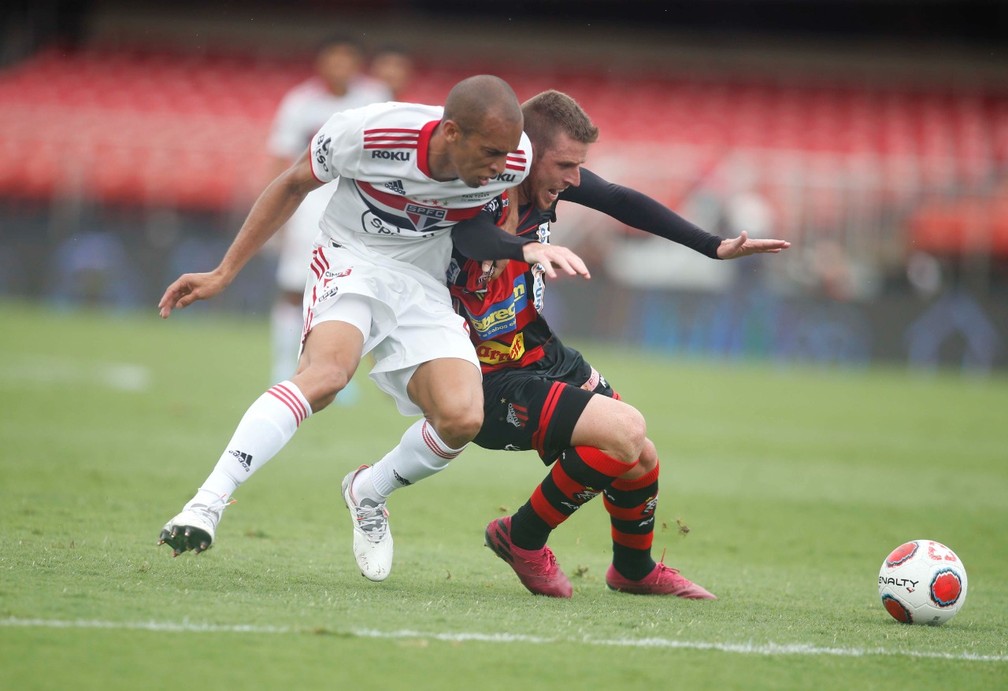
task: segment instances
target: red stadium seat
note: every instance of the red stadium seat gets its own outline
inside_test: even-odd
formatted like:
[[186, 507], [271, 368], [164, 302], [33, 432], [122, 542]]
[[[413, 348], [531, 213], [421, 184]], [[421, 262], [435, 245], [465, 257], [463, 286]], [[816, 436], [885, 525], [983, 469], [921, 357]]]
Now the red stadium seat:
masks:
[[913, 249], [924, 251], [939, 255], [954, 256], [977, 254], [991, 254], [1002, 257], [1008, 257], [1008, 195], [999, 195], [992, 198], [970, 199], [948, 202], [936, 202], [922, 207], [910, 219], [909, 241]]
[[[641, 152], [633, 163], [645, 179], [653, 165], [695, 167], [681, 162], [684, 150], [719, 160], [729, 152], [799, 152], [811, 162], [821, 154], [855, 162], [870, 161], [879, 197], [895, 204], [910, 201], [912, 194], [961, 188], [982, 183], [1008, 163], [1008, 94], [964, 87], [958, 90], [784, 84], [754, 79], [698, 79], [622, 71], [585, 71], [575, 65], [535, 66], [489, 62], [482, 64], [419, 64], [409, 95], [417, 101], [441, 102], [454, 82], [473, 71], [495, 71], [509, 80], [522, 100], [548, 87], [566, 91], [580, 101], [602, 130], [597, 151]], [[284, 91], [310, 72], [309, 59], [269, 60], [257, 56], [217, 54], [183, 55], [157, 50], [109, 50], [97, 48], [68, 54], [48, 50], [0, 73], [0, 190], [7, 194], [46, 195], [67, 184], [62, 167], [51, 159], [77, 161], [71, 169], [87, 171], [88, 188], [104, 200], [227, 206], [247, 194], [248, 171], [237, 170], [231, 142], [240, 141], [258, 162], [273, 113]], [[836, 220], [839, 197], [824, 193], [812, 203], [817, 218]], [[47, 152], [22, 161], [17, 158], [44, 139]], [[657, 150], [676, 152], [668, 160], [654, 160]]]

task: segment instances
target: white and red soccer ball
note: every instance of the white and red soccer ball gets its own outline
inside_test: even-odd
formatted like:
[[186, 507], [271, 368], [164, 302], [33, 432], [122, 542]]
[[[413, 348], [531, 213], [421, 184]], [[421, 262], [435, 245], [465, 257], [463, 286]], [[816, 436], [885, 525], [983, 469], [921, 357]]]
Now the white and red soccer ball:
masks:
[[915, 540], [903, 544], [892, 551], [883, 562], [879, 574], [879, 593], [884, 607], [893, 618], [902, 623], [940, 625], [951, 619], [963, 605], [967, 594], [967, 575], [964, 565], [953, 551], [941, 543], [930, 540]]

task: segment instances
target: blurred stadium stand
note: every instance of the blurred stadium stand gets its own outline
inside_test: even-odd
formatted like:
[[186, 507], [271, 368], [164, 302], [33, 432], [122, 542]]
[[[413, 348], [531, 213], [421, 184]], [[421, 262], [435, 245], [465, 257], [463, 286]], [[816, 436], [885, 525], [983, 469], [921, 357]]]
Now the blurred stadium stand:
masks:
[[[314, 42], [332, 28], [359, 33], [372, 48], [392, 40], [413, 50], [418, 64], [408, 99], [439, 104], [454, 81], [473, 73], [492, 72], [510, 81], [521, 99], [553, 87], [577, 97], [602, 130], [588, 166], [666, 202], [708, 229], [728, 235], [741, 229], [794, 241], [794, 250], [765, 262], [773, 266], [760, 281], [772, 294], [822, 298], [839, 303], [876, 302], [900, 290], [927, 302], [951, 288], [968, 288], [978, 301], [996, 301], [1005, 290], [1008, 240], [1008, 54], [984, 50], [998, 29], [967, 24], [935, 49], [928, 39], [929, 23], [913, 21], [913, 3], [884, 3], [882, 29], [903, 26], [904, 36], [844, 33], [843, 14], [834, 18], [839, 27], [824, 45], [812, 19], [787, 24], [790, 36], [739, 33], [740, 20], [773, 3], [715, 3], [737, 20], [721, 24], [676, 2], [668, 6], [685, 17], [679, 26], [616, 23], [609, 3], [580, 3], [568, 25], [517, 20], [500, 12], [479, 23], [450, 11], [451, 3], [396, 2], [340, 3], [342, 14], [323, 3], [292, 3], [300, 10], [279, 14], [256, 4], [212, 10], [194, 5], [144, 6], [100, 2], [42, 4], [50, 13], [73, 16], [56, 35], [10, 41], [25, 48], [20, 56], [5, 55], [0, 84], [0, 196], [8, 207], [48, 207], [64, 222], [50, 242], [81, 232], [67, 208], [126, 207], [148, 228], [152, 218], [200, 216], [202, 223], [173, 222], [186, 228], [219, 224], [214, 243], [233, 230], [265, 181], [264, 141], [275, 107], [285, 90], [308, 74]], [[586, 211], [562, 208], [557, 236], [592, 259], [611, 267], [611, 280], [631, 290], [705, 292], [736, 286], [744, 263], [711, 284], [702, 277], [712, 269], [653, 250], [647, 239]], [[551, 21], [571, 16], [571, 3], [550, 2], [535, 6]], [[922, 279], [907, 270], [921, 254], [937, 268]], [[1004, 342], [1005, 314], [988, 316]], [[1004, 365], [1003, 344], [993, 349], [988, 365]], [[809, 3], [804, 8], [835, 12], [838, 3]], [[42, 10], [24, 10], [37, 27]], [[592, 312], [571, 295], [567, 305]], [[13, 252], [13, 229], [2, 247]], [[6, 280], [8, 292], [19, 293], [16, 281]], [[867, 351], [886, 339], [875, 334]]]

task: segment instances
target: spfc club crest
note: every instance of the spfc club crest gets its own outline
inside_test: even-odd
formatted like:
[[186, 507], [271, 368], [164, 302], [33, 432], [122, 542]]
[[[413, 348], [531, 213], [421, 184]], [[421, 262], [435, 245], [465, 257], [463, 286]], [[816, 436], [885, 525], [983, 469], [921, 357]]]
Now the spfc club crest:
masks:
[[442, 208], [436, 208], [424, 206], [412, 203], [408, 203], [405, 207], [404, 212], [418, 231], [425, 231], [442, 222], [446, 218], [447, 210]]

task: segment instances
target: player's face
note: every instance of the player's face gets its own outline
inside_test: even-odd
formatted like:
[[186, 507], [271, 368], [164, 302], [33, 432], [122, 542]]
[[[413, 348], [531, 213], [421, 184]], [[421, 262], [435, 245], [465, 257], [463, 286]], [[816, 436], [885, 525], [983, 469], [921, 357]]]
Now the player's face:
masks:
[[388, 52], [375, 57], [371, 65], [371, 74], [386, 84], [395, 96], [400, 96], [407, 86], [412, 76], [412, 62], [408, 56], [396, 53]]
[[335, 94], [344, 94], [350, 82], [359, 72], [362, 66], [362, 55], [351, 45], [333, 45], [323, 50], [318, 57], [316, 63], [318, 73]]
[[455, 170], [455, 175], [467, 185], [476, 188], [486, 185], [496, 176], [505, 171], [507, 154], [519, 148], [522, 131], [521, 123], [507, 122], [495, 117], [489, 117], [484, 120], [483, 126], [469, 131], [457, 130], [454, 136], [449, 139], [449, 155]]
[[535, 150], [530, 174], [522, 185], [526, 198], [540, 210], [548, 210], [556, 201], [560, 193], [568, 187], [580, 185], [580, 169], [587, 157], [589, 144], [576, 141], [566, 134], [559, 132], [550, 147], [542, 151]]

